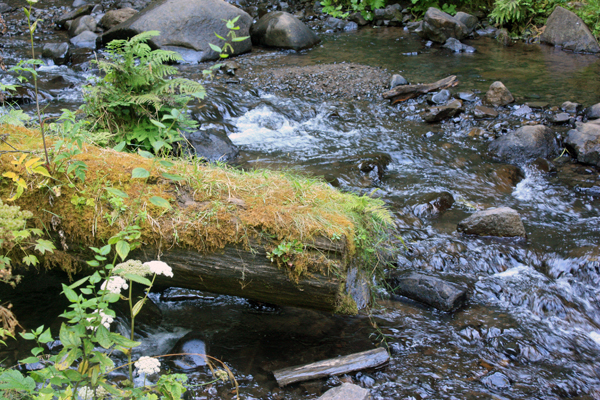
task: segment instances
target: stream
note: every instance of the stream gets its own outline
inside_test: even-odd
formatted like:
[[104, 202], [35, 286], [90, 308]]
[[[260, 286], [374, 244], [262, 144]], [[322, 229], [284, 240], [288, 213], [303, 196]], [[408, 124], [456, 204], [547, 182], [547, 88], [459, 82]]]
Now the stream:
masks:
[[[207, 107], [197, 111], [204, 127], [226, 133], [241, 150], [237, 163], [242, 168], [289, 169], [329, 179], [342, 190], [373, 194], [384, 199], [396, 217], [406, 246], [398, 257], [398, 269], [416, 270], [470, 286], [473, 296], [465, 308], [450, 315], [409, 300], [391, 296], [382, 288], [370, 316], [336, 316], [313, 311], [257, 304], [240, 298], [176, 289], [152, 296], [163, 317], [160, 323], [142, 325], [143, 344], [136, 352], [145, 355], [165, 354], [187, 332], [198, 332], [205, 342], [208, 354], [226, 362], [238, 379], [243, 399], [314, 399], [344, 379], [370, 388], [374, 399], [600, 399], [600, 178], [598, 169], [573, 162], [568, 156], [559, 157], [550, 173], [523, 164], [521, 180], [512, 177], [506, 164], [497, 163], [487, 152], [489, 138], [469, 136], [473, 127], [494, 128], [500, 134], [527, 120], [547, 121], [547, 110], [536, 110], [521, 119], [506, 111], [494, 120], [475, 120], [461, 117], [438, 124], [426, 124], [416, 113], [425, 103], [424, 97], [393, 106], [380, 98], [341, 99], [270, 92], [242, 82], [229, 84], [208, 83]], [[492, 82], [501, 80], [515, 96], [517, 102], [506, 108], [511, 112], [527, 101], [542, 101], [558, 107], [565, 101], [579, 102], [587, 106], [600, 102], [600, 57], [567, 53], [552, 47], [519, 43], [507, 48], [489, 38], [464, 41], [478, 50], [471, 54], [455, 54], [424, 42], [401, 28], [364, 28], [356, 32], [322, 35], [323, 42], [313, 49], [299, 53], [261, 50], [236, 58], [242, 69], [353, 63], [364, 64], [401, 74], [414, 83], [431, 82], [455, 74], [461, 83], [453, 92], [471, 90], [481, 98]], [[370, 349], [383, 344], [390, 350], [391, 362], [383, 368], [278, 388], [270, 371]], [[477, 209], [507, 206], [519, 211], [527, 232], [527, 241], [466, 237], [456, 233], [456, 224]], [[51, 96], [45, 112], [57, 114], [61, 108], [76, 109], [81, 102], [80, 88], [94, 72], [87, 61], [70, 66], [45, 66], [40, 69], [41, 89]], [[11, 299], [24, 327], [58, 326], [56, 316], [66, 304], [58, 299], [58, 291], [46, 288], [23, 299]], [[0, 47], [7, 67], [26, 56], [27, 37], [0, 37]], [[457, 202], [440, 216], [421, 214], [418, 207], [440, 192], [450, 192]], [[233, 399], [230, 386], [219, 384], [192, 389], [192, 399]], [[359, 161], [383, 154], [390, 156], [384, 175], [375, 177], [358, 170]], [[3, 354], [10, 362], [23, 356], [23, 343]], [[204, 66], [185, 65], [180, 68], [184, 76], [196, 77]], [[208, 370], [189, 372], [192, 384], [208, 379]], [[65, 40], [64, 32], [50, 32], [37, 42]], [[570, 128], [566, 125], [548, 125], [560, 135]], [[14, 83], [14, 76], [1, 74], [1, 82]]]

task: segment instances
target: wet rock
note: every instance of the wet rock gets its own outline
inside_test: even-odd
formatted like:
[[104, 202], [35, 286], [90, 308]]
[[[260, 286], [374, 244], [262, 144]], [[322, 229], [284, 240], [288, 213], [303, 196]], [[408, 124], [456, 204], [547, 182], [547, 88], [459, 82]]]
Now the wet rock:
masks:
[[495, 372], [482, 378], [481, 381], [484, 385], [490, 389], [495, 390], [500, 390], [509, 388], [511, 386], [510, 381], [505, 375], [499, 372]]
[[[9, 104], [17, 104], [19, 105], [35, 103], [36, 97], [35, 89], [32, 87], [24, 85], [19, 85], [13, 90], [8, 91], [4, 94], [3, 101]], [[53, 98], [49, 93], [42, 91], [38, 91], [38, 97], [41, 102], [48, 100]]]
[[512, 114], [517, 117], [524, 117], [532, 113], [533, 112], [532, 108], [527, 105], [522, 105], [522, 106], [513, 111]]
[[565, 101], [561, 106], [561, 110], [572, 114], [576, 114], [580, 113], [583, 109], [583, 106], [580, 104], [575, 102]]
[[471, 92], [472, 91], [468, 91], [466, 92], [459, 92], [458, 94], [458, 98], [464, 101], [473, 102], [477, 101], [478, 98], [475, 93]]
[[407, 273], [402, 272], [392, 274], [387, 280], [394, 294], [404, 296], [409, 298], [432, 306], [443, 311], [449, 312], [457, 310], [465, 304], [468, 300], [468, 289], [463, 286], [434, 277], [412, 272]]
[[417, 205], [414, 209], [414, 214], [419, 217], [424, 217], [437, 216], [441, 214], [451, 207], [454, 203], [454, 199], [452, 195], [448, 192], [443, 192], [439, 193], [430, 194], [428, 197], [432, 199], [426, 199], [426, 203]]
[[96, 41], [99, 36], [94, 33], [89, 31], [85, 31], [80, 34], [70, 39], [70, 43], [74, 46], [78, 48], [87, 48], [96, 49]]
[[524, 174], [521, 169], [515, 166], [511, 165], [501, 165], [494, 171], [494, 175], [499, 184], [498, 187], [502, 189], [508, 189], [507, 192], [512, 192], [513, 188], [524, 178]]
[[585, 110], [585, 114], [588, 119], [600, 119], [600, 103], [599, 103], [589, 107]]
[[354, 31], [358, 29], [358, 25], [356, 22], [343, 20], [341, 19], [330, 17], [325, 23], [326, 26], [335, 30], [340, 31]]
[[487, 37], [495, 37], [497, 34], [498, 29], [492, 26], [485, 27], [487, 28], [477, 30], [476, 33], [478, 36]]
[[42, 57], [52, 59], [56, 65], [62, 65], [68, 63], [70, 56], [70, 49], [68, 43], [46, 43], [42, 50]]
[[532, 126], [525, 126], [521, 127], [517, 130], [499, 138], [490, 144], [489, 150], [504, 161], [515, 163], [520, 163], [541, 157], [542, 158], [548, 158], [553, 156], [558, 152], [558, 148], [554, 134], [550, 129], [543, 125], [534, 125]]
[[262, 17], [252, 28], [251, 35], [253, 44], [286, 49], [300, 50], [309, 48], [320, 42], [318, 36], [307, 26], [291, 14], [284, 12], [273, 12]]
[[86, 15], [73, 20], [69, 27], [69, 36], [74, 37], [86, 31], [94, 32], [97, 26], [96, 21], [94, 17], [90, 15]]
[[177, 354], [186, 353], [186, 355], [181, 355], [170, 357], [167, 363], [172, 367], [179, 370], [188, 371], [199, 369], [205, 367], [207, 364], [207, 359], [205, 356], [208, 352], [208, 346], [203, 334], [196, 332], [190, 332], [180, 339], [171, 350], [168, 354]]
[[462, 104], [461, 100], [454, 100], [444, 106], [434, 107], [428, 108], [426, 112], [423, 116], [423, 118], [426, 122], [433, 123], [441, 121], [446, 119], [451, 118], [459, 114], [463, 111]]
[[553, 163], [547, 160], [542, 158], [537, 158], [539, 159], [534, 160], [531, 164], [532, 167], [541, 172], [546, 173], [555, 172], [556, 168]]
[[364, 18], [360, 12], [355, 12], [357, 13], [354, 13], [349, 16], [349, 20], [356, 23], [360, 26], [364, 26], [368, 24], [369, 22]]
[[422, 20], [420, 21], [410, 22], [406, 24], [405, 30], [406, 29], [411, 32], [418, 33], [416, 34], [421, 34], [422, 32], [422, 28], [423, 22]]
[[0, 2], [0, 14], [5, 13], [11, 12], [15, 10], [17, 8], [12, 6], [11, 6], [3, 2]]
[[530, 101], [532, 102], [527, 102], [526, 105], [527, 106], [533, 109], [544, 109], [548, 107], [549, 105], [549, 103], [548, 102], [538, 101]]
[[465, 234], [481, 236], [512, 237], [526, 237], [525, 228], [517, 211], [507, 207], [500, 207], [476, 212], [458, 224], [457, 230]]
[[72, 7], [76, 8], [88, 4], [88, 1], [86, 0], [74, 0]]
[[475, 29], [476, 28], [479, 21], [477, 17], [461, 11], [458, 11], [454, 17], [454, 18], [461, 22], [466, 26], [468, 34], [472, 33]]
[[219, 134], [211, 130], [197, 130], [199, 131], [185, 133], [184, 135], [189, 144], [194, 150], [196, 155], [205, 159], [211, 162], [218, 161], [229, 162], [236, 158], [239, 153], [237, 146], [235, 146], [227, 136]]
[[495, 118], [498, 116], [498, 112], [492, 108], [483, 106], [477, 106], [473, 109], [473, 113], [474, 117], [478, 119]]
[[487, 135], [488, 133], [487, 131], [479, 127], [475, 127], [471, 129], [468, 134], [469, 137], [478, 137]]
[[600, 119], [585, 123], [576, 122], [576, 128], [569, 131], [565, 143], [569, 149], [573, 151], [576, 156], [578, 161], [582, 163], [600, 166]]
[[392, 77], [392, 79], [390, 85], [390, 90], [397, 86], [403, 85], [407, 85], [409, 83], [408, 82], [403, 76], [398, 74], [394, 74]]
[[392, 22], [401, 22], [403, 17], [402, 12], [402, 8], [400, 4], [392, 4], [380, 9], [376, 9], [374, 12], [374, 21], [382, 21], [386, 20]]
[[99, 25], [108, 30], [126, 21], [138, 13], [138, 11], [132, 8], [123, 8], [121, 9], [108, 11], [100, 20]]
[[376, 182], [382, 179], [385, 171], [390, 163], [392, 159], [390, 155], [385, 153], [378, 153], [370, 155], [364, 157], [365, 159], [361, 160], [359, 166], [360, 171], [369, 174]]
[[496, 106], [504, 106], [514, 102], [514, 98], [508, 89], [504, 85], [501, 81], [497, 81], [492, 83], [484, 98], [485, 102], [491, 105]]
[[564, 112], [552, 116], [551, 120], [552, 122], [557, 124], [561, 124], [569, 122], [572, 116], [568, 113]]
[[[227, 38], [228, 30], [223, 20], [228, 20], [239, 17], [236, 24], [240, 29], [236, 32], [238, 36], [248, 36], [252, 18], [245, 12], [221, 0], [165, 0], [155, 2], [131, 18], [108, 31], [99, 38], [99, 44], [104, 45], [115, 39], [126, 39], [136, 34], [150, 30], [157, 30], [161, 32], [160, 36], [153, 37], [148, 43], [152, 46], [180, 53], [185, 62], [192, 63], [220, 59], [219, 53], [210, 48], [209, 43], [215, 43], [215, 33]], [[233, 43], [233, 55], [238, 55], [250, 51], [252, 43], [249, 39]]]
[[555, 46], [561, 46], [565, 49], [577, 52], [596, 53], [600, 52], [600, 46], [586, 25], [576, 14], [561, 7], [557, 6], [553, 12], [547, 20], [546, 27], [540, 38], [540, 41], [551, 44]]
[[472, 53], [476, 51], [474, 47], [466, 45], [462, 43], [457, 39], [453, 38], [448, 38], [445, 43], [442, 47], [449, 49], [456, 53], [464, 52], [467, 53]]
[[338, 386], [330, 389], [316, 400], [367, 400], [371, 399], [370, 391], [357, 385], [350, 383], [345, 382]]
[[503, 46], [508, 47], [512, 46], [514, 43], [507, 30], [503, 28], [496, 31], [495, 36], [496, 41], [503, 45]]
[[62, 28], [65, 27], [65, 22], [73, 20], [82, 16], [91, 14], [93, 9], [93, 5], [87, 4], [60, 16], [56, 21], [56, 25]]
[[422, 31], [418, 34], [422, 37], [439, 43], [445, 43], [447, 39], [451, 37], [460, 40], [467, 36], [468, 30], [464, 24], [455, 18], [444, 12], [434, 7], [430, 7], [425, 14], [422, 25]]
[[431, 99], [433, 103], [438, 104], [444, 104], [449, 100], [451, 96], [450, 92], [446, 89], [441, 90], [441, 91], [434, 94]]
[[134, 9], [138, 11], [142, 10], [150, 4], [152, 0], [119, 0], [116, 4], [116, 8], [120, 9], [125, 8], [130, 8]]

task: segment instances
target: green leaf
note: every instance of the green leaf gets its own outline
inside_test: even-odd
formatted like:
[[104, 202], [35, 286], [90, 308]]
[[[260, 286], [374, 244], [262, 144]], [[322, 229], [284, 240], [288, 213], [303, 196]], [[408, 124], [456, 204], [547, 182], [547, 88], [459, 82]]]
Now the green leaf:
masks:
[[64, 348], [59, 354], [55, 365], [56, 369], [60, 371], [64, 371], [68, 369], [73, 363], [81, 354], [81, 350], [77, 347], [69, 348]]
[[67, 298], [70, 302], [74, 303], [78, 301], [78, 297], [77, 293], [66, 285], [64, 284], [62, 284], [63, 290], [63, 292]]
[[209, 45], [213, 51], [218, 52], [216, 53], [221, 53], [222, 51], [221, 47], [215, 45], [211, 43], [209, 43]]
[[169, 179], [175, 181], [180, 181], [184, 179], [184, 178], [178, 175], [166, 173], [162, 173], [162, 176], [167, 179]]
[[119, 334], [115, 333], [110, 333], [110, 336], [114, 343], [120, 346], [128, 348], [138, 347], [141, 343], [136, 341], [131, 340]]
[[167, 128], [164, 124], [159, 121], [152, 119], [150, 119], [150, 122], [154, 125], [162, 129], [166, 129]]
[[0, 375], [0, 389], [8, 389], [13, 390], [19, 392], [31, 392], [35, 389], [36, 385], [35, 381], [30, 377], [24, 377], [19, 371], [12, 369], [4, 371]]
[[113, 150], [120, 152], [125, 148], [126, 144], [126, 142], [125, 141], [121, 141], [121, 142], [117, 144], [117, 145], [113, 147]]
[[47, 252], [52, 253], [55, 248], [54, 244], [50, 241], [42, 239], [37, 239], [35, 247], [36, 250], [43, 254]]
[[143, 277], [135, 274], [127, 273], [122, 276], [126, 279], [142, 284], [149, 287], [152, 286], [152, 282], [146, 278]]
[[246, 40], [249, 39], [249, 36], [245, 36], [241, 37], [236, 37], [231, 40], [234, 42], [241, 42]]
[[167, 146], [167, 144], [166, 142], [162, 140], [159, 140], [152, 143], [153, 151], [154, 149], [155, 153], [158, 153], [160, 149], [166, 146]]
[[114, 188], [107, 187], [104, 189], [114, 196], [124, 198], [128, 198], [129, 196], [124, 192], [118, 189]]
[[69, 284], [69, 288], [74, 290], [86, 282], [87, 282], [90, 277], [91, 276], [87, 276], [77, 281], [70, 285]]
[[99, 325], [95, 335], [99, 345], [106, 349], [108, 349], [113, 345], [113, 341], [111, 339], [110, 332], [103, 324]]
[[42, 343], [48, 343], [54, 340], [51, 334], [50, 328], [48, 328], [42, 333], [38, 339], [39, 342]]
[[147, 151], [139, 149], [138, 152], [139, 155], [145, 158], [151, 159], [154, 158], [154, 155], [151, 153]]
[[118, 241], [115, 247], [117, 254], [121, 257], [122, 261], [126, 261], [125, 260], [130, 251], [130, 247], [129, 243], [123, 240], [119, 240], [121, 241]]
[[157, 196], [154, 196], [149, 199], [149, 200], [151, 203], [155, 205], [166, 209], [170, 209], [171, 207], [170, 203], [165, 199], [161, 197]]
[[21, 337], [22, 337], [27, 340], [34, 340], [36, 336], [31, 333], [20, 333]]
[[39, 262], [36, 256], [34, 255], [27, 255], [21, 260], [28, 266], [34, 266], [38, 264]]
[[59, 338], [64, 347], [69, 347], [78, 346], [81, 344], [81, 340], [75, 331], [68, 326], [64, 323], [63, 323], [60, 330], [59, 334]]
[[169, 168], [173, 167], [174, 164], [171, 162], [166, 160], [162, 160], [158, 162], [160, 163], [159, 164], [167, 168]]
[[24, 359], [19, 361], [21, 363], [29, 364], [36, 363], [40, 361], [38, 357], [28, 357]]
[[143, 179], [148, 177], [151, 175], [150, 174], [146, 169], [139, 167], [137, 168], [135, 168], [132, 172], [132, 178], [139, 178]]

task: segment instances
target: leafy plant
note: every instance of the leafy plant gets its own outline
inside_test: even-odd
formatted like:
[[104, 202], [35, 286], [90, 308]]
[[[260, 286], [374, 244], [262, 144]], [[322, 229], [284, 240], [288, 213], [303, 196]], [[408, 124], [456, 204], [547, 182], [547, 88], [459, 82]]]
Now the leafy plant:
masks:
[[148, 31], [137, 35], [128, 40], [114, 40], [107, 45], [107, 59], [95, 61], [99, 68], [105, 75], [102, 80], [84, 90], [85, 103], [83, 109], [89, 116], [95, 119], [95, 129], [107, 129], [114, 134], [114, 142], [127, 146], [133, 149], [139, 148], [157, 153], [162, 149], [171, 150], [175, 142], [181, 140], [181, 131], [194, 128], [197, 124], [186, 113], [181, 111], [192, 98], [204, 99], [205, 91], [201, 84], [184, 78], [169, 78], [177, 72], [177, 67], [165, 64], [183, 59], [178, 53], [164, 50], [152, 50], [146, 42], [153, 37], [159, 35], [159, 31]]
[[266, 256], [273, 262], [277, 259], [279, 259], [290, 267], [294, 265], [292, 261], [294, 256], [302, 253], [304, 249], [303, 243], [295, 239], [291, 241], [283, 241], [271, 252], [267, 252]]
[[[221, 47], [211, 43], [209, 45], [213, 51], [218, 52], [221, 59], [225, 59], [235, 52], [232, 43], [239, 42], [249, 39], [249, 36], [244, 36], [238, 37], [236, 32], [241, 28], [235, 25], [240, 16], [238, 16], [230, 20], [221, 20], [226, 23], [226, 26], [229, 31], [225, 38], [215, 32], [215, 36], [219, 39], [225, 42]], [[215, 71], [221, 68], [223, 64], [218, 63], [205, 70], [202, 71], [204, 75], [212, 77]]]
[[600, 40], [600, 0], [588, 0], [583, 2], [581, 8], [572, 11], [579, 15], [590, 29], [596, 38]]
[[338, 18], [346, 18], [351, 13], [360, 12], [364, 19], [368, 21], [373, 20], [373, 10], [384, 8], [386, 4], [386, 0], [322, 0], [321, 3], [324, 12]]

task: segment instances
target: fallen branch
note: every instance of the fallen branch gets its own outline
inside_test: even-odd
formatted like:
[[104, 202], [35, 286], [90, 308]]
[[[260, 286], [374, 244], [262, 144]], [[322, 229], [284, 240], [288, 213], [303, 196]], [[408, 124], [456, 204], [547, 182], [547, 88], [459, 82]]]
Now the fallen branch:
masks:
[[427, 93], [436, 90], [444, 89], [458, 85], [458, 81], [456, 76], [452, 75], [433, 83], [428, 84], [410, 85], [403, 85], [397, 86], [383, 94], [383, 98], [391, 100], [393, 104], [407, 100]]
[[292, 383], [348, 373], [368, 368], [376, 367], [388, 362], [389, 356], [386, 350], [382, 348], [366, 351], [345, 356], [304, 365], [281, 369], [273, 372], [274, 375], [280, 387], [282, 387]]

